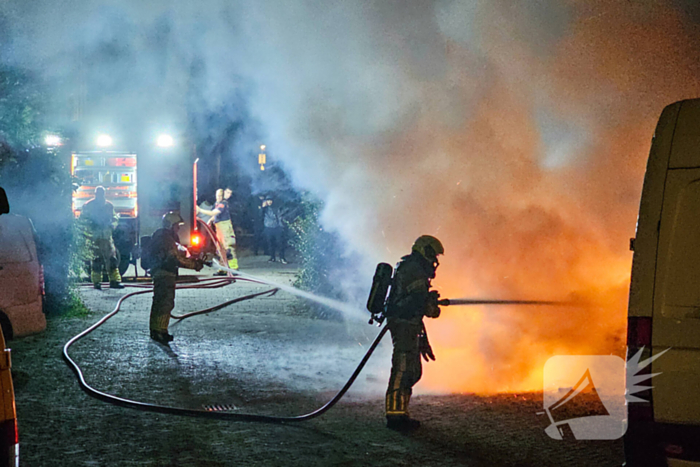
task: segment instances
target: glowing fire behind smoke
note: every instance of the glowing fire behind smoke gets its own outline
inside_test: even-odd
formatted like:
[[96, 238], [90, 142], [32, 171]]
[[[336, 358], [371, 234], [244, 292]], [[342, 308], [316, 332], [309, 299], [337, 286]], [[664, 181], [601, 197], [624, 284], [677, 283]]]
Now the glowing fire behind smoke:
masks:
[[[400, 85], [410, 87], [420, 111], [405, 119], [400, 130], [383, 133], [373, 146], [348, 137], [336, 146], [334, 155], [348, 157], [330, 189], [328, 219], [360, 250], [376, 244], [374, 259], [393, 261], [409, 251], [411, 241], [422, 233], [437, 235], [448, 250], [435, 282], [444, 297], [547, 299], [577, 298], [586, 304], [580, 308], [486, 307], [444, 309], [440, 320], [426, 320], [438, 361], [424, 366], [424, 379], [418, 390], [491, 392], [541, 389], [543, 364], [553, 355], [624, 353], [628, 285], [631, 262], [628, 239], [633, 236], [643, 174], [654, 124], [664, 105], [680, 99], [699, 95], [697, 53], [689, 53], [682, 14], [668, 7], [645, 5], [609, 5], [604, 2], [570, 2], [568, 27], [548, 45], [546, 52], [516, 40], [524, 27], [513, 9], [485, 7], [475, 10], [486, 15], [478, 50], [443, 33], [445, 59], [443, 72], [430, 77], [415, 77], [410, 59], [401, 65]], [[375, 153], [362, 159], [368, 176], [347, 155]], [[468, 113], [460, 119], [449, 116], [460, 111]]]

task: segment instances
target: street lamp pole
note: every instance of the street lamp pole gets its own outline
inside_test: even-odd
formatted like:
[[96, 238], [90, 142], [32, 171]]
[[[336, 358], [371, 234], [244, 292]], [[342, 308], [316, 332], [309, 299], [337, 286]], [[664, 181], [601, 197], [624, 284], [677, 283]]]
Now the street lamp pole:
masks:
[[196, 144], [194, 147], [195, 159], [193, 165], [193, 227], [193, 231], [197, 232], [198, 228], [197, 223], [197, 211], [198, 189], [198, 163], [199, 159], [196, 155]]
[[260, 170], [263, 171], [265, 170], [266, 158], [266, 152], [265, 154], [266, 145], [261, 145], [260, 147], [260, 151], [261, 151], [258, 155], [258, 163], [260, 166]]

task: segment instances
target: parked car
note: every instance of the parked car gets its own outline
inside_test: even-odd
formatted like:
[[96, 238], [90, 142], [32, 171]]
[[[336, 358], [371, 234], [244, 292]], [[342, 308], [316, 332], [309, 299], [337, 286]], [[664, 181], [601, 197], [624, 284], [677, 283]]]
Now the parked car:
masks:
[[700, 301], [700, 98], [674, 103], [663, 110], [655, 131], [644, 181], [636, 234], [631, 246], [634, 251], [628, 313], [628, 357], [635, 355], [639, 349], [644, 349], [643, 359], [667, 351], [642, 371], [650, 375], [660, 373], [649, 382], [640, 385], [654, 387], [635, 395], [647, 401], [628, 403], [628, 428], [625, 438], [626, 466], [700, 466]]
[[43, 269], [38, 259], [33, 226], [28, 217], [6, 213], [0, 217], [0, 324], [6, 340], [42, 331], [47, 326], [43, 308], [44, 286]]
[[[19, 467], [19, 442], [14, 392], [12, 378], [10, 370], [11, 366], [10, 349], [7, 349], [3, 333], [0, 333], [0, 452], [0, 465]], [[7, 217], [9, 210], [9, 204], [4, 190], [0, 187], [0, 221]], [[4, 295], [5, 289], [1, 289]]]

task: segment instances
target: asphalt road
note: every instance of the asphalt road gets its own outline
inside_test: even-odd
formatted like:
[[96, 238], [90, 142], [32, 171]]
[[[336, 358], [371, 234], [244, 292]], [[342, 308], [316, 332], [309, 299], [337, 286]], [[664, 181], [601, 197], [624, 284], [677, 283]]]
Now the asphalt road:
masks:
[[[383, 415], [383, 394], [389, 371], [390, 347], [387, 337], [346, 397], [323, 417], [297, 424], [274, 424], [226, 421], [149, 413], [113, 406], [87, 396], [81, 389], [60, 356], [65, 342], [112, 310], [118, 298], [133, 289], [96, 291], [86, 286], [81, 295], [93, 312], [88, 318], [52, 318], [45, 333], [11, 341], [20, 435], [20, 454], [23, 466], [254, 466], [398, 465], [459, 466], [622, 465], [621, 441], [575, 442], [553, 441], [545, 435], [546, 420], [535, 414], [543, 409], [540, 394], [418, 396], [412, 401], [413, 415], [423, 421], [423, 427], [408, 436], [385, 429]], [[170, 326], [176, 340], [167, 348], [148, 339], [149, 294], [127, 300], [122, 311], [93, 333], [77, 343], [71, 353], [84, 370], [88, 382], [100, 390], [133, 400], [196, 409], [211, 405], [227, 405], [231, 412], [291, 416], [310, 412], [329, 400], [348, 378], [378, 331], [361, 320], [332, 321], [319, 319], [307, 303], [285, 293], [242, 302], [207, 315], [197, 316]], [[239, 282], [220, 289], [178, 290], [175, 313], [207, 308], [232, 298], [268, 289], [263, 285]], [[261, 256], [241, 259], [243, 270], [278, 282], [291, 283], [295, 272], [293, 265], [268, 265]]]

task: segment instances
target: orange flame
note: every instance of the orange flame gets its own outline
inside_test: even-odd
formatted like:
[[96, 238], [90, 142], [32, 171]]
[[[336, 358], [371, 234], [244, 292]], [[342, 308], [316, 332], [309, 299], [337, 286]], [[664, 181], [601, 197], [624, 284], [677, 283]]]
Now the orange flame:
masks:
[[[663, 107], [673, 101], [700, 95], [698, 42], [687, 40], [687, 23], [680, 12], [657, 5], [570, 1], [572, 23], [546, 56], [514, 39], [520, 31], [515, 15], [489, 11], [498, 28], [484, 28], [479, 58], [467, 43], [448, 42], [445, 76], [414, 85], [416, 95], [424, 96], [422, 112], [391, 137], [389, 156], [370, 161], [376, 174], [393, 174], [394, 183], [379, 177], [370, 185], [378, 187], [367, 196], [366, 215], [357, 223], [363, 248], [371, 238], [377, 245], [375, 258], [387, 261], [387, 252], [409, 252], [410, 242], [423, 233], [441, 238], [447, 250], [434, 282], [443, 297], [546, 300], [577, 299], [582, 307], [445, 307], [441, 318], [425, 322], [438, 360], [424, 365], [424, 377], [417, 390], [436, 392], [492, 392], [541, 390], [544, 363], [554, 355], [624, 354], [628, 289], [632, 254], [627, 250], [634, 233], [643, 176], [654, 126]], [[460, 126], [443, 113], [458, 96], [470, 105]], [[469, 66], [482, 63], [488, 79], [480, 84]], [[348, 212], [336, 196], [329, 211]], [[356, 199], [357, 186], [348, 183], [348, 199]], [[365, 219], [386, 219], [380, 227]], [[483, 86], [478, 99], [473, 97], [475, 86]], [[387, 200], [377, 208], [376, 199]]]

